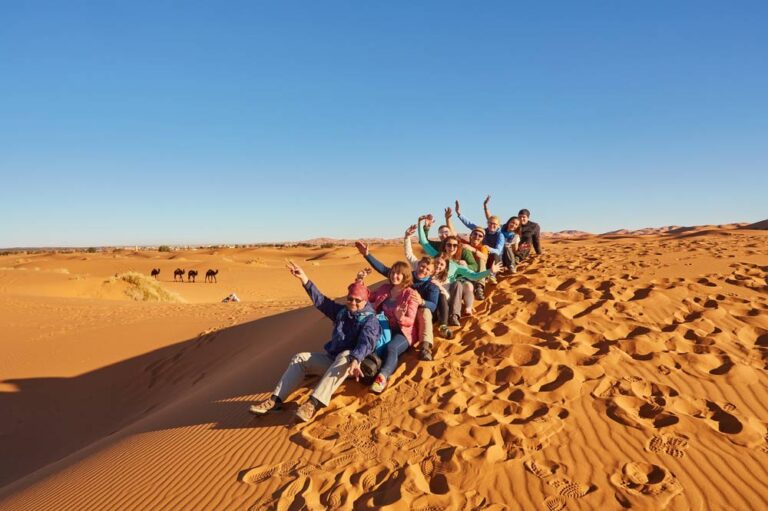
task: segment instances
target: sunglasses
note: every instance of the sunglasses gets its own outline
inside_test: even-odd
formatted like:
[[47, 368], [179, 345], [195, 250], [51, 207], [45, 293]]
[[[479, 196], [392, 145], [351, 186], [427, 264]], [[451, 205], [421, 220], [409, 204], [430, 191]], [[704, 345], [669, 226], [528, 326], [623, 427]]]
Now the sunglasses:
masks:
[[359, 305], [360, 304], [364, 302], [365, 300], [358, 298], [353, 297], [351, 296], [347, 296], [346, 301], [349, 303], [354, 303]]

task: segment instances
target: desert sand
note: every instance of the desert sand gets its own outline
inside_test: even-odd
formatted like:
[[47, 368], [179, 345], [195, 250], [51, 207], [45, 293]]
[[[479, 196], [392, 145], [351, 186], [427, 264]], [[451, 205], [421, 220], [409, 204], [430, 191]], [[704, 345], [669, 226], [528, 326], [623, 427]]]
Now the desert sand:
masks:
[[[268, 395], [294, 352], [320, 349], [330, 332], [330, 322], [312, 308], [301, 286], [283, 268], [286, 257], [297, 262], [328, 296], [339, 296], [365, 262], [352, 247], [227, 249], [174, 252], [135, 252], [0, 255], [0, 510], [358, 509], [453, 510], [768, 509], [768, 231], [703, 227], [652, 233], [561, 238], [544, 241], [545, 254], [500, 281], [450, 341], [437, 339], [434, 362], [419, 362], [414, 353], [406, 353], [388, 389], [379, 397], [357, 382], [347, 381], [311, 424], [295, 424], [292, 411], [308, 396], [309, 387], [295, 393], [284, 411], [256, 419], [246, 412], [249, 405]], [[158, 266], [162, 301], [135, 300], [147, 283], [136, 286], [113, 276], [132, 271], [147, 275]], [[400, 246], [372, 247], [373, 253], [388, 264], [403, 257]], [[175, 267], [201, 271], [197, 283], [172, 282]], [[220, 269], [216, 285], [202, 282], [207, 268]], [[243, 300], [237, 304], [219, 302], [232, 291]]]

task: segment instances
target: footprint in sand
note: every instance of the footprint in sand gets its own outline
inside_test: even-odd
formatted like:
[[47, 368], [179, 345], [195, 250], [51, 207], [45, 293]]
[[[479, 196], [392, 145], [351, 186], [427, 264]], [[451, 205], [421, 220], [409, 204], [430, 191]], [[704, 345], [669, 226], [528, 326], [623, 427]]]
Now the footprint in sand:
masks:
[[563, 471], [563, 467], [557, 463], [545, 460], [538, 462], [530, 460], [525, 462], [525, 466], [528, 470], [539, 478], [543, 480], [550, 486], [556, 489], [560, 496], [574, 499], [578, 499], [586, 495], [593, 490], [593, 486], [576, 482], [559, 475]]
[[677, 458], [681, 458], [685, 456], [685, 451], [689, 446], [688, 438], [682, 435], [677, 435], [673, 434], [667, 435], [662, 434], [660, 435], [656, 435], [650, 438], [645, 448], [650, 452], [659, 453], [665, 453]]
[[242, 482], [249, 484], [257, 484], [273, 477], [282, 477], [288, 475], [299, 463], [295, 461], [283, 462], [276, 464], [251, 468], [241, 471], [238, 478]]
[[566, 502], [565, 498], [559, 496], [555, 497], [549, 496], [544, 501], [544, 507], [546, 511], [560, 511], [566, 508]]
[[[616, 487], [627, 494], [624, 498], [617, 499], [621, 501], [627, 500], [631, 506], [635, 500], [640, 508], [657, 509], [662, 509], [668, 505], [670, 500], [683, 491], [683, 487], [674, 475], [666, 469], [657, 465], [639, 462], [630, 462], [623, 465], [620, 471], [611, 476], [610, 480]], [[653, 503], [644, 502], [636, 499], [652, 499]]]

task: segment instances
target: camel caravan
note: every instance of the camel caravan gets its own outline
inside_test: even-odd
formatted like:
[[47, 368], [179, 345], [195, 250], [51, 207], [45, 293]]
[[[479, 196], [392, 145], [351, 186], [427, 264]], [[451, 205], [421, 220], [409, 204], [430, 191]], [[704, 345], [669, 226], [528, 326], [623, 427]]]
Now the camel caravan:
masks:
[[[174, 281], [180, 280], [178, 281], [184, 282], [184, 275], [187, 274], [187, 282], [196, 283], [196, 278], [199, 272], [196, 270], [187, 270], [178, 268], [174, 270]], [[205, 282], [217, 283], [217, 277], [219, 270], [208, 269], [205, 275]], [[158, 267], [151, 270], [151, 277], [157, 280], [161, 271]]]

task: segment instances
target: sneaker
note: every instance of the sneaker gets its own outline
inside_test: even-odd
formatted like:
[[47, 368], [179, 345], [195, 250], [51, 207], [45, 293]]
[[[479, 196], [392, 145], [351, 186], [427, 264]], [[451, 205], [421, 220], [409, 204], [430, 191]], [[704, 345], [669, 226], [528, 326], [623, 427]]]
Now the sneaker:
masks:
[[380, 374], [378, 374], [370, 388], [372, 392], [379, 393], [383, 392], [387, 385], [387, 378]]
[[279, 410], [281, 407], [277, 401], [273, 398], [269, 398], [249, 407], [249, 412], [255, 415], [264, 415], [270, 412]]
[[495, 275], [492, 275], [488, 277], [488, 282], [494, 285], [499, 284]]
[[432, 344], [430, 343], [424, 343], [422, 346], [420, 354], [420, 359], [423, 361], [431, 361], [433, 360], [432, 351]]
[[449, 329], [447, 325], [440, 325], [439, 330], [440, 335], [444, 338], [450, 340], [454, 338], [454, 333]]
[[296, 417], [300, 420], [304, 422], [308, 422], [312, 420], [317, 410], [315, 403], [310, 399], [299, 407], [296, 412]]
[[458, 315], [455, 314], [450, 316], [448, 323], [449, 326], [461, 326], [460, 319]]
[[474, 290], [474, 295], [476, 300], [480, 301], [484, 300], [485, 297], [484, 292], [484, 286], [479, 284], [476, 284]]

